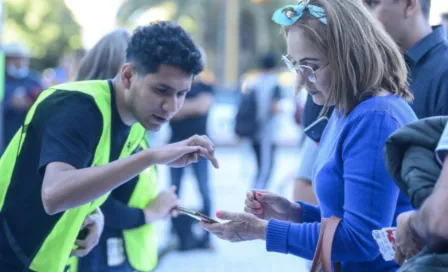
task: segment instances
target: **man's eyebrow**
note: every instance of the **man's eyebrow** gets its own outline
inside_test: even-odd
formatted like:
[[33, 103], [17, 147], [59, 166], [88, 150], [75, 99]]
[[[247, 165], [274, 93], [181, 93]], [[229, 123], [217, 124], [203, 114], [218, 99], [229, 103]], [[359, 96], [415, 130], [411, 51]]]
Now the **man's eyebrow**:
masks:
[[300, 59], [299, 63], [300, 62], [311, 61], [319, 61], [319, 59], [317, 58], [312, 58], [307, 57]]
[[187, 92], [189, 89], [180, 90], [178, 91], [174, 88], [166, 84], [162, 83], [161, 84], [157, 84], [153, 87], [158, 88], [164, 90], [178, 92]]
[[175, 91], [175, 88], [172, 87], [166, 84], [160, 83], [162, 84], [156, 84], [154, 87], [165, 90]]

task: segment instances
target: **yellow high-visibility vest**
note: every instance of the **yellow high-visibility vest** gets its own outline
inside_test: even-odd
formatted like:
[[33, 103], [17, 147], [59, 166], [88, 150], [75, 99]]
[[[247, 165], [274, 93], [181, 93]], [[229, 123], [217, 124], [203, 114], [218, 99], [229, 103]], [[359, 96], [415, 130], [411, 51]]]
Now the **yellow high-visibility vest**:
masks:
[[[63, 84], [52, 87], [42, 92], [27, 114], [24, 124], [15, 135], [8, 146], [0, 160], [0, 209], [2, 211], [6, 195], [11, 182], [12, 174], [14, 170], [18, 152], [20, 153], [23, 144], [27, 136], [27, 128], [34, 116], [36, 110], [43, 101], [57, 91], [77, 91], [92, 96], [102, 116], [103, 122], [102, 134], [96, 148], [92, 164], [92, 167], [104, 165], [110, 162], [111, 136], [111, 93], [109, 85], [106, 80], [98, 80], [96, 81], [85, 81]], [[70, 254], [84, 219], [105, 201], [107, 194], [90, 203], [65, 211], [60, 218], [49, 232], [42, 244], [34, 256], [30, 256], [32, 259], [29, 266], [30, 270], [41, 272], [59, 272], [63, 271], [69, 259]], [[119, 158], [127, 157], [138, 147], [145, 135], [145, 129], [139, 124], [132, 125], [132, 127], [126, 142]]]

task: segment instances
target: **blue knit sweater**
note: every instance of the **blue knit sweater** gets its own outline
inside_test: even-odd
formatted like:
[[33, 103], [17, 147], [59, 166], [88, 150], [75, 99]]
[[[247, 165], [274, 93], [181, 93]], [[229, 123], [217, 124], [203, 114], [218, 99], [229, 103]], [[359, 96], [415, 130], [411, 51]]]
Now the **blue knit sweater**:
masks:
[[393, 262], [384, 261], [372, 236], [372, 230], [396, 225], [396, 217], [401, 213], [412, 209], [409, 201], [405, 195], [401, 193], [387, 172], [383, 158], [383, 148], [389, 135], [399, 128], [417, 119], [410, 106], [402, 98], [392, 95], [369, 98], [359, 104], [346, 118], [338, 111], [334, 112], [327, 126], [322, 139], [318, 157], [314, 170], [314, 188], [321, 207], [317, 207], [302, 203], [303, 212], [300, 224], [279, 221], [273, 219], [269, 221], [266, 238], [267, 250], [283, 253], [289, 253], [312, 260], [319, 236], [321, 217], [327, 218], [334, 215], [343, 218], [335, 234], [332, 251], [332, 260], [342, 262], [343, 271], [395, 271], [399, 266]]

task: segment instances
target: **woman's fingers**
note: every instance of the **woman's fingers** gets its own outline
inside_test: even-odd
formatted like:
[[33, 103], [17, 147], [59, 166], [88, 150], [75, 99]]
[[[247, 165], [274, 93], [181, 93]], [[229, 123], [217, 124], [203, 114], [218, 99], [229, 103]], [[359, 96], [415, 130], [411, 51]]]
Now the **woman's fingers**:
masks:
[[263, 209], [253, 209], [246, 207], [245, 206], [244, 210], [247, 214], [248, 213], [256, 215], [260, 215], [264, 212]]
[[246, 199], [245, 202], [245, 206], [250, 208], [253, 209], [258, 209], [262, 208], [262, 207], [261, 203], [255, 200], [252, 201], [248, 199]]
[[225, 227], [224, 224], [215, 223], [213, 224], [205, 223], [204, 221], [200, 221], [199, 224], [200, 226], [209, 232], [214, 234], [215, 235], [222, 235], [223, 232]]

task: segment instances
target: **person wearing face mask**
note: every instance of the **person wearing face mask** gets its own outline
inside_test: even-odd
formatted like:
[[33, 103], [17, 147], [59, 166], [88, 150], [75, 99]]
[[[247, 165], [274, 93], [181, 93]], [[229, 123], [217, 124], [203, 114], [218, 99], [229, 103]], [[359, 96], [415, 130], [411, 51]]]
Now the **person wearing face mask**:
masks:
[[29, 54], [27, 48], [20, 44], [7, 44], [2, 47], [5, 54], [5, 63], [6, 67], [4, 109], [3, 116], [4, 120], [3, 137], [3, 145], [0, 145], [0, 154], [3, 154], [3, 146], [7, 146], [10, 141], [16, 132], [23, 123], [24, 122], [26, 113], [29, 109], [42, 89], [41, 83], [37, 75], [31, 72], [29, 68]]
[[320, 142], [319, 152], [313, 173], [313, 185], [319, 201], [318, 207], [300, 201], [295, 203], [269, 192], [254, 190], [248, 191], [245, 202], [245, 213], [222, 211], [217, 212], [217, 217], [228, 222], [209, 224], [201, 222], [202, 226], [220, 238], [234, 242], [249, 240], [265, 240], [267, 251], [292, 254], [311, 260], [316, 251], [320, 234], [325, 235], [322, 247], [327, 249], [326, 260], [339, 263], [343, 271], [395, 271], [399, 266], [394, 262], [384, 260], [372, 235], [372, 230], [395, 226], [397, 216], [401, 213], [412, 209], [409, 199], [399, 190], [385, 168], [383, 153], [386, 139], [399, 128], [417, 119], [409, 103], [414, 98], [408, 89], [406, 65], [398, 47], [386, 32], [379, 25], [359, 0], [308, 0], [281, 8], [274, 13], [273, 20], [283, 28], [286, 37], [288, 54], [283, 58], [289, 69], [300, 77], [298, 84], [305, 87], [316, 104], [335, 107], [331, 117]]

